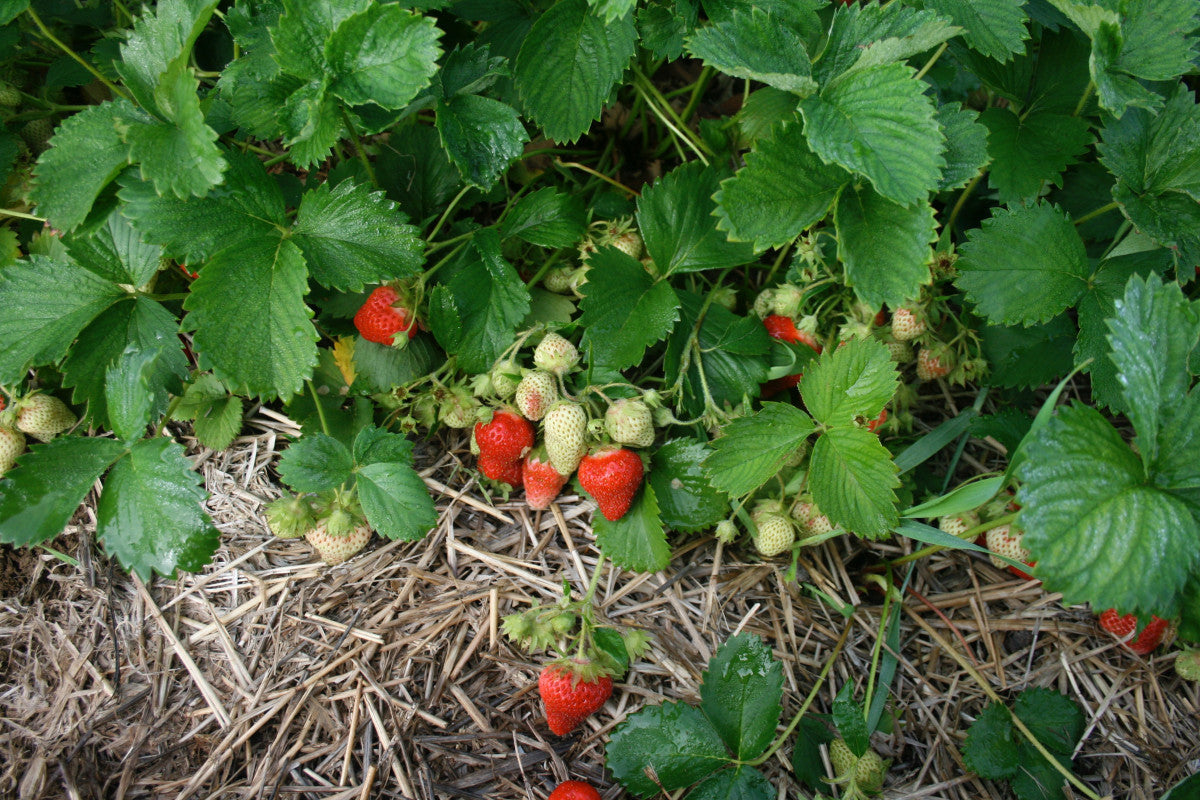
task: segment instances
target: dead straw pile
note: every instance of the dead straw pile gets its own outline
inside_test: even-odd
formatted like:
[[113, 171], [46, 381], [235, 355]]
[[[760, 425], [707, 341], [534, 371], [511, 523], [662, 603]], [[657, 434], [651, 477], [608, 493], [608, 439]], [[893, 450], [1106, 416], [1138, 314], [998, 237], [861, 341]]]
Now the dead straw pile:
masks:
[[[669, 570], [654, 574], [605, 573], [597, 596], [608, 619], [646, 629], [654, 643], [601, 712], [569, 738], [555, 738], [545, 727], [535, 687], [538, 664], [499, 635], [499, 618], [517, 608], [556, 599], [564, 576], [581, 592], [596, 563], [590, 502], [568, 495], [549, 513], [531, 514], [521, 502], [490, 502], [472, 481], [465, 452], [434, 441], [422, 453], [423, 475], [438, 499], [440, 524], [420, 543], [376, 542], [347, 565], [321, 567], [303, 541], [274, 540], [262, 524], [263, 505], [278, 495], [271, 464], [294, 426], [268, 409], [259, 409], [234, 447], [220, 454], [192, 447], [212, 495], [208, 508], [223, 534], [221, 550], [205, 573], [145, 585], [113, 568], [94, 547], [88, 508], [54, 545], [80, 560], [77, 568], [43, 552], [0, 550], [0, 795], [23, 798], [488, 798], [541, 798], [567, 778], [592, 781], [607, 799], [622, 794], [602, 768], [605, 736], [630, 712], [665, 699], [695, 700], [703, 666], [721, 642], [737, 631], [755, 632], [771, 644], [785, 671], [785, 722], [809, 689], [845, 626], [851, 627], [846, 647], [817, 703], [824, 712], [844, 681], [864, 681], [879, 632], [880, 597], [865, 593], [857, 566], [902, 553], [897, 544], [867, 545], [844, 537], [805, 552], [801, 580], [857, 610], [849, 620], [784, 579], [779, 564], [761, 563], [745, 548], [722, 549], [710, 538], [681, 539]], [[1200, 766], [1200, 688], [1176, 678], [1169, 653], [1142, 660], [1097, 630], [1087, 608], [1065, 608], [1035, 582], [1018, 581], [974, 555], [942, 554], [920, 560], [904, 613], [893, 734], [873, 741], [894, 762], [883, 797], [973, 800], [1010, 795], [964, 770], [960, 750], [966, 728], [986, 703], [985, 693], [945, 650], [964, 652], [1002, 697], [1038, 685], [1066, 693], [1085, 710], [1088, 723], [1076, 770], [1101, 795], [1149, 800]], [[765, 766], [783, 797], [803, 797], [788, 768], [789, 746]]]

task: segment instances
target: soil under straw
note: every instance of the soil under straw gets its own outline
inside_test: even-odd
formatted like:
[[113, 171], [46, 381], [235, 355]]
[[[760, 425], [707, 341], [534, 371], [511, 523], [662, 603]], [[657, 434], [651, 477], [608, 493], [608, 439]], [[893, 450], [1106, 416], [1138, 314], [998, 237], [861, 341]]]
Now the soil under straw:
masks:
[[[261, 408], [233, 448], [218, 454], [192, 446], [213, 496], [207, 506], [222, 533], [222, 547], [206, 573], [144, 584], [111, 567], [92, 543], [93, 515], [87, 506], [55, 545], [81, 561], [75, 568], [42, 551], [0, 551], [0, 795], [21, 797], [336, 798], [543, 798], [562, 779], [591, 780], [607, 799], [622, 794], [603, 769], [603, 743], [625, 714], [668, 698], [695, 701], [705, 662], [729, 635], [746, 630], [764, 637], [784, 664], [785, 723], [807, 692], [845, 626], [852, 626], [846, 647], [816, 703], [825, 712], [844, 681], [855, 681], [861, 697], [879, 627], [879, 596], [867, 593], [857, 567], [903, 552], [895, 543], [866, 545], [847, 536], [804, 552], [802, 580], [858, 610], [849, 620], [783, 579], [783, 564], [760, 562], [748, 548], [723, 549], [708, 537], [679, 538], [670, 568], [657, 574], [605, 573], [596, 597], [612, 622], [641, 626], [652, 636], [652, 648], [617, 687], [606, 708], [567, 738], [548, 733], [535, 687], [539, 661], [513, 648], [498, 631], [501, 616], [529, 604], [555, 601], [563, 576], [582, 592], [596, 562], [589, 501], [565, 495], [551, 512], [532, 514], [521, 501], [491, 503], [470, 478], [469, 454], [433, 442], [420, 449], [422, 472], [438, 500], [440, 524], [425, 540], [413, 543], [373, 541], [366, 552], [336, 569], [320, 566], [303, 540], [273, 540], [263, 525], [263, 506], [278, 494], [272, 462], [295, 428], [289, 421]], [[978, 557], [955, 552], [921, 559], [910, 585], [954, 627], [914, 595], [905, 600], [893, 732], [872, 741], [893, 763], [883, 797], [972, 799], [1010, 796], [1008, 790], [966, 772], [960, 750], [968, 726], [987, 701], [979, 686], [912, 618], [917, 614], [957, 649], [967, 644], [979, 670], [1006, 699], [1030, 685], [1062, 691], [1084, 708], [1088, 726], [1075, 769], [1100, 795], [1150, 799], [1200, 766], [1200, 687], [1176, 677], [1169, 653], [1142, 660], [1098, 630], [1087, 608], [1065, 608], [1035, 582], [1017, 580]], [[784, 797], [802, 796], [787, 766], [791, 743], [764, 767]]]

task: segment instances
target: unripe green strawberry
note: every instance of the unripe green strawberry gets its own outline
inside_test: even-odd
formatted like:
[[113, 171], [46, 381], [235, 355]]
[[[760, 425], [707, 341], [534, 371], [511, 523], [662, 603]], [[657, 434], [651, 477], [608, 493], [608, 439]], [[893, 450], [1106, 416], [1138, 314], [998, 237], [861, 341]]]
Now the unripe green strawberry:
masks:
[[0, 106], [9, 107], [18, 107], [21, 103], [21, 96], [19, 90], [9, 83], [0, 81]]
[[734, 311], [737, 305], [737, 292], [733, 287], [727, 286], [723, 286], [713, 290], [712, 294], [714, 303], [730, 311]]
[[587, 415], [582, 406], [576, 403], [562, 401], [552, 406], [546, 414], [543, 423], [543, 429], [546, 449], [551, 464], [561, 475], [569, 475], [575, 471], [587, 450], [586, 434], [587, 428]]
[[520, 380], [520, 371], [518, 365], [510, 359], [495, 364], [490, 374], [492, 389], [499, 398], [506, 399], [514, 395]]
[[1176, 671], [1179, 675], [1187, 680], [1194, 681], [1200, 681], [1200, 650], [1196, 649], [1185, 649], [1176, 657], [1175, 667]]
[[893, 337], [884, 339], [883, 343], [887, 349], [892, 360], [898, 364], [903, 365], [910, 363], [913, 359], [915, 354], [912, 345], [906, 341], [899, 341]]
[[550, 373], [542, 370], [534, 370], [526, 373], [519, 383], [515, 392], [515, 402], [518, 408], [527, 419], [534, 421], [541, 420], [550, 408], [558, 399], [558, 391], [554, 376]]
[[911, 341], [925, 332], [927, 325], [924, 313], [919, 307], [904, 305], [893, 312], [891, 321], [893, 337], [899, 342]]
[[0, 425], [0, 478], [4, 475], [14, 464], [19, 455], [24, 452], [26, 440], [24, 434], [7, 426]]
[[729, 519], [723, 519], [716, 525], [714, 533], [717, 540], [725, 544], [729, 544], [737, 538], [739, 533], [738, 529], [733, 521]]
[[949, 374], [954, 367], [954, 355], [952, 350], [944, 344], [935, 344], [930, 346], [922, 347], [917, 355], [916, 375], [920, 381], [928, 381], [943, 377]]
[[973, 511], [969, 511], [940, 518], [938, 525], [941, 530], [962, 539], [967, 531], [974, 528], [980, 524], [980, 517]]
[[53, 133], [54, 124], [49, 118], [41, 118], [30, 121], [18, 131], [22, 139], [36, 152], [44, 150]]
[[857, 787], [861, 791], [874, 794], [881, 789], [887, 770], [887, 763], [874, 750], [868, 749], [857, 761], [854, 770], [854, 781]]
[[307, 499], [300, 495], [291, 496], [285, 495], [267, 505], [266, 512], [268, 527], [273, 534], [280, 538], [297, 538], [304, 535], [313, 529], [316, 523], [311, 507]]
[[764, 318], [774, 314], [774, 305], [775, 289], [765, 289], [756, 296], [753, 305], [753, 311], [757, 317]]
[[325, 563], [331, 565], [342, 563], [363, 549], [371, 537], [371, 528], [365, 524], [358, 525], [341, 534], [334, 534], [327, 528], [328, 523], [321, 523], [306, 534], [305, 538]]
[[577, 349], [571, 342], [556, 332], [548, 332], [535, 349], [533, 357], [534, 363], [538, 368], [561, 376], [573, 368], [578, 362], [580, 357]]
[[16, 403], [16, 427], [21, 431], [43, 442], [51, 441], [59, 434], [76, 424], [77, 418], [67, 405], [54, 396], [35, 392]]
[[773, 313], [785, 317], [794, 317], [798, 315], [804, 292], [798, 287], [788, 282], [775, 287], [772, 298], [772, 305]]
[[560, 266], [552, 269], [547, 272], [542, 281], [544, 288], [548, 291], [559, 294], [565, 294], [571, 291], [573, 273], [575, 268], [567, 266]]
[[765, 557], [773, 557], [790, 549], [795, 541], [795, 530], [790, 520], [781, 514], [769, 511], [761, 511], [751, 515], [758, 530], [757, 534], [753, 539], [755, 546], [759, 553]]
[[655, 434], [652, 411], [642, 400], [621, 398], [615, 401], [608, 408], [605, 415], [605, 428], [609, 436], [616, 442], [630, 446], [644, 448], [653, 444]]
[[439, 421], [449, 427], [459, 429], [471, 427], [476, 423], [481, 405], [472, 393], [460, 387], [453, 387], [442, 401], [439, 411]]
[[1030, 562], [1030, 551], [1023, 546], [1022, 541], [1024, 532], [1009, 523], [991, 529], [986, 532], [986, 542], [988, 549], [994, 554], [989, 556], [993, 565], [999, 568], [1006, 568], [1015, 575], [1024, 579], [1031, 579], [1031, 575], [999, 559], [996, 555], [1004, 556], [1017, 561], [1033, 566]]
[[830, 761], [834, 771], [835, 780], [842, 780], [847, 779], [853, 775], [858, 760], [847, 744], [842, 738], [838, 738], [829, 744]]

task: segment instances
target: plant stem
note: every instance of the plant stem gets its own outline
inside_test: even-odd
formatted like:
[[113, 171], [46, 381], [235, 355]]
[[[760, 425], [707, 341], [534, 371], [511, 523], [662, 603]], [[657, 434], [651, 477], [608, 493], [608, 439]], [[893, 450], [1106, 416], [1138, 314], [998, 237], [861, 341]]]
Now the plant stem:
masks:
[[451, 213], [463, 196], [474, 187], [466, 184], [452, 200], [447, 207], [431, 232], [426, 238], [426, 242], [432, 242], [443, 226]]
[[714, 155], [703, 141], [694, 138], [681, 119], [675, 114], [674, 110], [648, 78], [639, 71], [634, 71], [634, 78], [635, 88], [646, 97], [647, 105], [650, 109], [668, 129], [683, 141], [697, 156], [706, 167], [709, 163], [707, 156]]
[[759, 757], [744, 763], [748, 766], [758, 766], [765, 762], [774, 755], [793, 732], [816, 697], [846, 642], [853, 623], [848, 622], [834, 648], [827, 659], [810, 692], [784, 732], [778, 736], [769, 749]]
[[1119, 204], [1115, 201], [1109, 203], [1086, 214], [1074, 220], [1074, 225], [1079, 226], [1093, 219], [1119, 208]]
[[349, 132], [357, 153], [359, 159], [363, 165], [365, 170], [372, 185], [376, 189], [380, 188], [377, 178], [368, 158], [357, 130], [349, 116], [345, 106], [341, 106], [343, 120]]
[[956, 220], [967, 200], [987, 172], [982, 169], [968, 184], [962, 191], [952, 210], [948, 221], [946, 225], [946, 229], [952, 232]]
[[681, 119], [686, 123], [694, 114], [703, 94], [715, 73], [713, 68], [705, 66], [702, 71], [692, 90], [688, 103], [680, 115]]
[[600, 577], [605, 559], [605, 555], [602, 550], [600, 553], [587, 589], [585, 594], [581, 601], [581, 605], [590, 607], [591, 602], [598, 587]]
[[313, 398], [314, 403], [321, 424], [322, 432], [329, 436], [329, 425], [319, 396], [316, 389], [311, 380], [307, 380], [306, 383]]
[[943, 42], [940, 46], [916, 75], [914, 79], [921, 80], [926, 74], [943, 54], [948, 49], [948, 42]]
[[1087, 103], [1096, 87], [1094, 81], [1089, 80], [1089, 82], [1076, 107], [1073, 113], [1073, 116], [1078, 117], [1083, 111]]
[[133, 100], [119, 87], [110, 81], [94, 67], [54, 35], [45, 25], [31, 5], [26, 10], [28, 14], [40, 31], [42, 35], [83, 67], [116, 96], [131, 102]]
[[626, 186], [618, 181], [586, 165], [576, 162], [566, 161], [556, 158], [555, 163], [560, 166], [573, 168], [584, 172], [602, 180], [617, 188], [633, 197], [641, 196], [639, 192]]
[[38, 217], [27, 213], [0, 208], [0, 215], [46, 223], [45, 218]]
[[167, 423], [172, 419], [174, 414], [183, 400], [182, 396], [173, 397], [167, 409], [156, 428], [154, 434], [154, 438], [161, 436]]
[[938, 634], [928, 622], [905, 603], [904, 608], [918, 625], [927, 633], [942, 650], [950, 655], [962, 669], [968, 673], [979, 685], [990, 700], [1002, 706], [1007, 710], [1014, 725], [1030, 742], [1039, 753], [1069, 782], [1084, 795], [1092, 800], [1101, 800], [1100, 796], [1095, 793], [1077, 776], [1053, 757], [1019, 717], [1011, 711], [982, 675], [948, 642]]

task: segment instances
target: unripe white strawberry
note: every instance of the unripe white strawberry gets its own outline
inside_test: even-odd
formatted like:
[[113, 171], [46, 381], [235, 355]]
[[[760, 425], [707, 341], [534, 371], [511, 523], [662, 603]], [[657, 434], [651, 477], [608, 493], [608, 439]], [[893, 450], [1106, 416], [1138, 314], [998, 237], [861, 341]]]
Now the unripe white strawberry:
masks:
[[991, 563], [998, 568], [1006, 568], [1010, 566], [995, 556], [997, 555], [1004, 556], [1017, 561], [1028, 562], [1030, 558], [1030, 551], [1023, 546], [1022, 541], [1024, 532], [1009, 524], [1005, 524], [988, 530], [986, 534], [986, 541], [988, 549], [994, 554], [990, 556]]
[[611, 241], [612, 245], [626, 254], [635, 259], [641, 259], [644, 244], [642, 238], [638, 232], [631, 229], [617, 235]]
[[532, 421], [541, 420], [549, 409], [558, 399], [558, 391], [554, 376], [548, 372], [541, 370], [533, 370], [526, 373], [517, 386], [514, 399], [517, 406], [523, 416]]
[[560, 376], [572, 369], [578, 362], [580, 357], [577, 349], [571, 342], [556, 332], [548, 332], [535, 349], [533, 357], [535, 365], [539, 368]]
[[25, 447], [25, 437], [21, 432], [0, 424], [0, 478], [4, 475], [14, 464], [19, 455], [23, 454]]
[[774, 314], [774, 305], [775, 289], [765, 289], [756, 296], [753, 305], [753, 311], [757, 317], [764, 318]]
[[342, 563], [363, 549], [371, 537], [371, 528], [365, 524], [359, 525], [340, 535], [334, 535], [327, 528], [326, 524], [321, 523], [306, 534], [305, 538], [325, 563], [331, 565]]
[[713, 290], [713, 303], [733, 312], [737, 304], [737, 292], [733, 287], [727, 286], [723, 286]]
[[493, 391], [499, 398], [504, 399], [512, 396], [515, 392], [520, 380], [520, 371], [516, 363], [512, 359], [496, 363], [491, 371], [490, 376]]
[[36, 393], [19, 400], [15, 407], [17, 413], [16, 426], [19, 430], [43, 442], [48, 442], [77, 423], [77, 418], [67, 405], [57, 398], [48, 394]]
[[546, 290], [554, 293], [565, 294], [571, 291], [572, 276], [574, 271], [574, 267], [564, 266], [560, 266], [552, 269], [547, 272], [543, 279], [543, 285]]
[[806, 537], [827, 533], [833, 530], [833, 526], [827, 515], [823, 514], [810, 496], [804, 495], [793, 505], [791, 510], [792, 516], [800, 528], [802, 533]]
[[765, 557], [773, 557], [791, 548], [795, 541], [795, 530], [790, 520], [782, 514], [769, 511], [762, 511], [751, 514], [759, 533], [753, 539], [755, 546], [759, 553]]
[[964, 538], [964, 534], [969, 530], [979, 525], [980, 521], [978, 514], [973, 511], [968, 511], [957, 514], [942, 517], [939, 521], [939, 528], [943, 531], [960, 538]]
[[616, 442], [635, 447], [647, 447], [654, 443], [655, 434], [652, 411], [642, 400], [621, 398], [615, 401], [608, 408], [605, 415], [605, 428], [610, 437]]
[[791, 318], [798, 315], [804, 292], [798, 287], [788, 282], [775, 287], [772, 298], [773, 313], [782, 316]]
[[724, 544], [728, 544], [734, 541], [737, 537], [739, 533], [738, 529], [735, 524], [731, 519], [723, 519], [716, 526], [714, 532], [716, 539]]
[[902, 306], [893, 312], [891, 320], [892, 332], [893, 337], [899, 341], [911, 341], [926, 332], [927, 324], [924, 314], [920, 309], [909, 306]]
[[581, 405], [565, 401], [554, 404], [545, 415], [543, 426], [546, 450], [551, 464], [558, 473], [569, 476], [578, 466], [587, 449], [586, 432], [587, 428], [587, 416]]
[[919, 380], [928, 381], [943, 377], [949, 374], [954, 367], [954, 356], [949, 347], [939, 344], [922, 347], [917, 355], [916, 374]]
[[884, 339], [883, 342], [892, 360], [901, 365], [907, 364], [911, 362], [915, 355], [912, 345], [906, 341], [900, 341], [893, 338]]
[[442, 402], [439, 411], [439, 421], [449, 427], [459, 429], [471, 427], [475, 424], [481, 404], [473, 394], [459, 387], [454, 387]]

